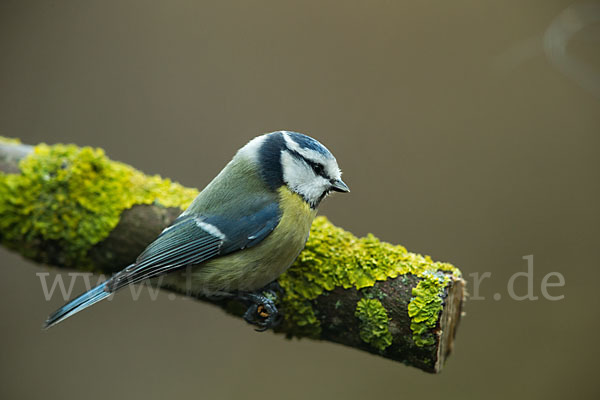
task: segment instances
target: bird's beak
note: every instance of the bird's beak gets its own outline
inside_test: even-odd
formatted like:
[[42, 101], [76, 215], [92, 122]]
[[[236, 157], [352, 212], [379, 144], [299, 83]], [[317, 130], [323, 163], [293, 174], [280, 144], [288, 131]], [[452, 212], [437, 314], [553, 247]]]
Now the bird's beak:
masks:
[[350, 192], [350, 190], [348, 186], [340, 179], [335, 179], [337, 180], [331, 180], [331, 190], [333, 190], [339, 192], [346, 192], [344, 193]]

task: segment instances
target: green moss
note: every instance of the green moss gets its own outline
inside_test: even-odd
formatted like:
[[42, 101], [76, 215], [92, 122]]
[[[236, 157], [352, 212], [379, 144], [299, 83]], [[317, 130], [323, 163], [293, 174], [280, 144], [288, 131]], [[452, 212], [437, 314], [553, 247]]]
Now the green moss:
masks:
[[444, 271], [460, 277], [460, 271], [450, 264], [431, 261], [430, 257], [408, 252], [403, 246], [382, 242], [372, 235], [359, 238], [344, 230], [333, 225], [324, 217], [317, 217], [313, 223], [310, 236], [305, 248], [291, 268], [277, 280], [285, 290], [283, 302], [284, 315], [293, 335], [319, 338], [321, 330], [320, 322], [313, 308], [313, 301], [322, 294], [338, 287], [359, 289], [371, 287], [377, 282], [407, 274], [412, 274], [422, 278], [434, 275], [443, 275]]
[[136, 204], [148, 204], [156, 202], [166, 207], [186, 208], [198, 192], [157, 176], [148, 176], [122, 163], [109, 160], [101, 149], [87, 147], [79, 148], [73, 145], [58, 145], [50, 146], [43, 144], [35, 147], [33, 152], [19, 162], [20, 174], [0, 174], [0, 230], [3, 242], [9, 246], [38, 240], [49, 241], [57, 244], [65, 258], [63, 264], [67, 266], [85, 263], [86, 252], [95, 244], [107, 237], [118, 222], [122, 211]]
[[357, 304], [355, 314], [359, 321], [359, 335], [362, 340], [382, 352], [392, 344], [392, 336], [389, 330], [389, 318], [385, 309], [379, 300], [374, 299], [362, 298]]
[[413, 340], [417, 346], [421, 347], [434, 344], [435, 338], [431, 330], [436, 327], [441, 310], [442, 312], [443, 302], [442, 297], [449, 278], [447, 276], [431, 275], [424, 277], [412, 291], [412, 295], [414, 296], [408, 306], [408, 314], [411, 318], [411, 329], [413, 333]]

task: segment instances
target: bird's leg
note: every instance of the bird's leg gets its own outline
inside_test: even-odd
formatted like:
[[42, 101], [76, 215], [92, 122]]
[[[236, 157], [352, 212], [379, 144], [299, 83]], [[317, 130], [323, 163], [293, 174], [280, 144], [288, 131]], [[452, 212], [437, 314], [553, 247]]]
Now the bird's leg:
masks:
[[280, 321], [279, 314], [276, 304], [279, 298], [278, 295], [282, 293], [282, 289], [276, 281], [274, 281], [262, 289], [254, 292], [243, 292], [238, 294], [238, 298], [244, 302], [250, 304], [243, 316], [248, 323], [258, 326], [257, 331], [264, 331], [278, 325]]

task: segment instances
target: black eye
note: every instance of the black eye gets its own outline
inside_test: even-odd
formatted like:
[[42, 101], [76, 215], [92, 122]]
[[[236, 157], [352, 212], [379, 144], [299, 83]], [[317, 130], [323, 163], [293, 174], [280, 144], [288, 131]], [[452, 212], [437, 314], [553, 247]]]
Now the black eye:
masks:
[[312, 167], [315, 174], [319, 175], [323, 175], [324, 171], [324, 166], [321, 164], [314, 163]]

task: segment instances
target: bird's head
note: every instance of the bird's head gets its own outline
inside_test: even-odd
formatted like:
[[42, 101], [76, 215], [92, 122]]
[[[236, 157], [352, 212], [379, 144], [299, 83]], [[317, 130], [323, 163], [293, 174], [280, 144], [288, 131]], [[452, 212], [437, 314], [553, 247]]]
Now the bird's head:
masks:
[[254, 139], [241, 149], [240, 153], [249, 155], [257, 161], [261, 174], [268, 185], [274, 190], [285, 184], [292, 191], [300, 195], [312, 208], [316, 208], [325, 196], [332, 191], [349, 192], [349, 188], [341, 179], [341, 172], [335, 158], [329, 150], [315, 139], [300, 133], [288, 131], [279, 131], [263, 135]]

